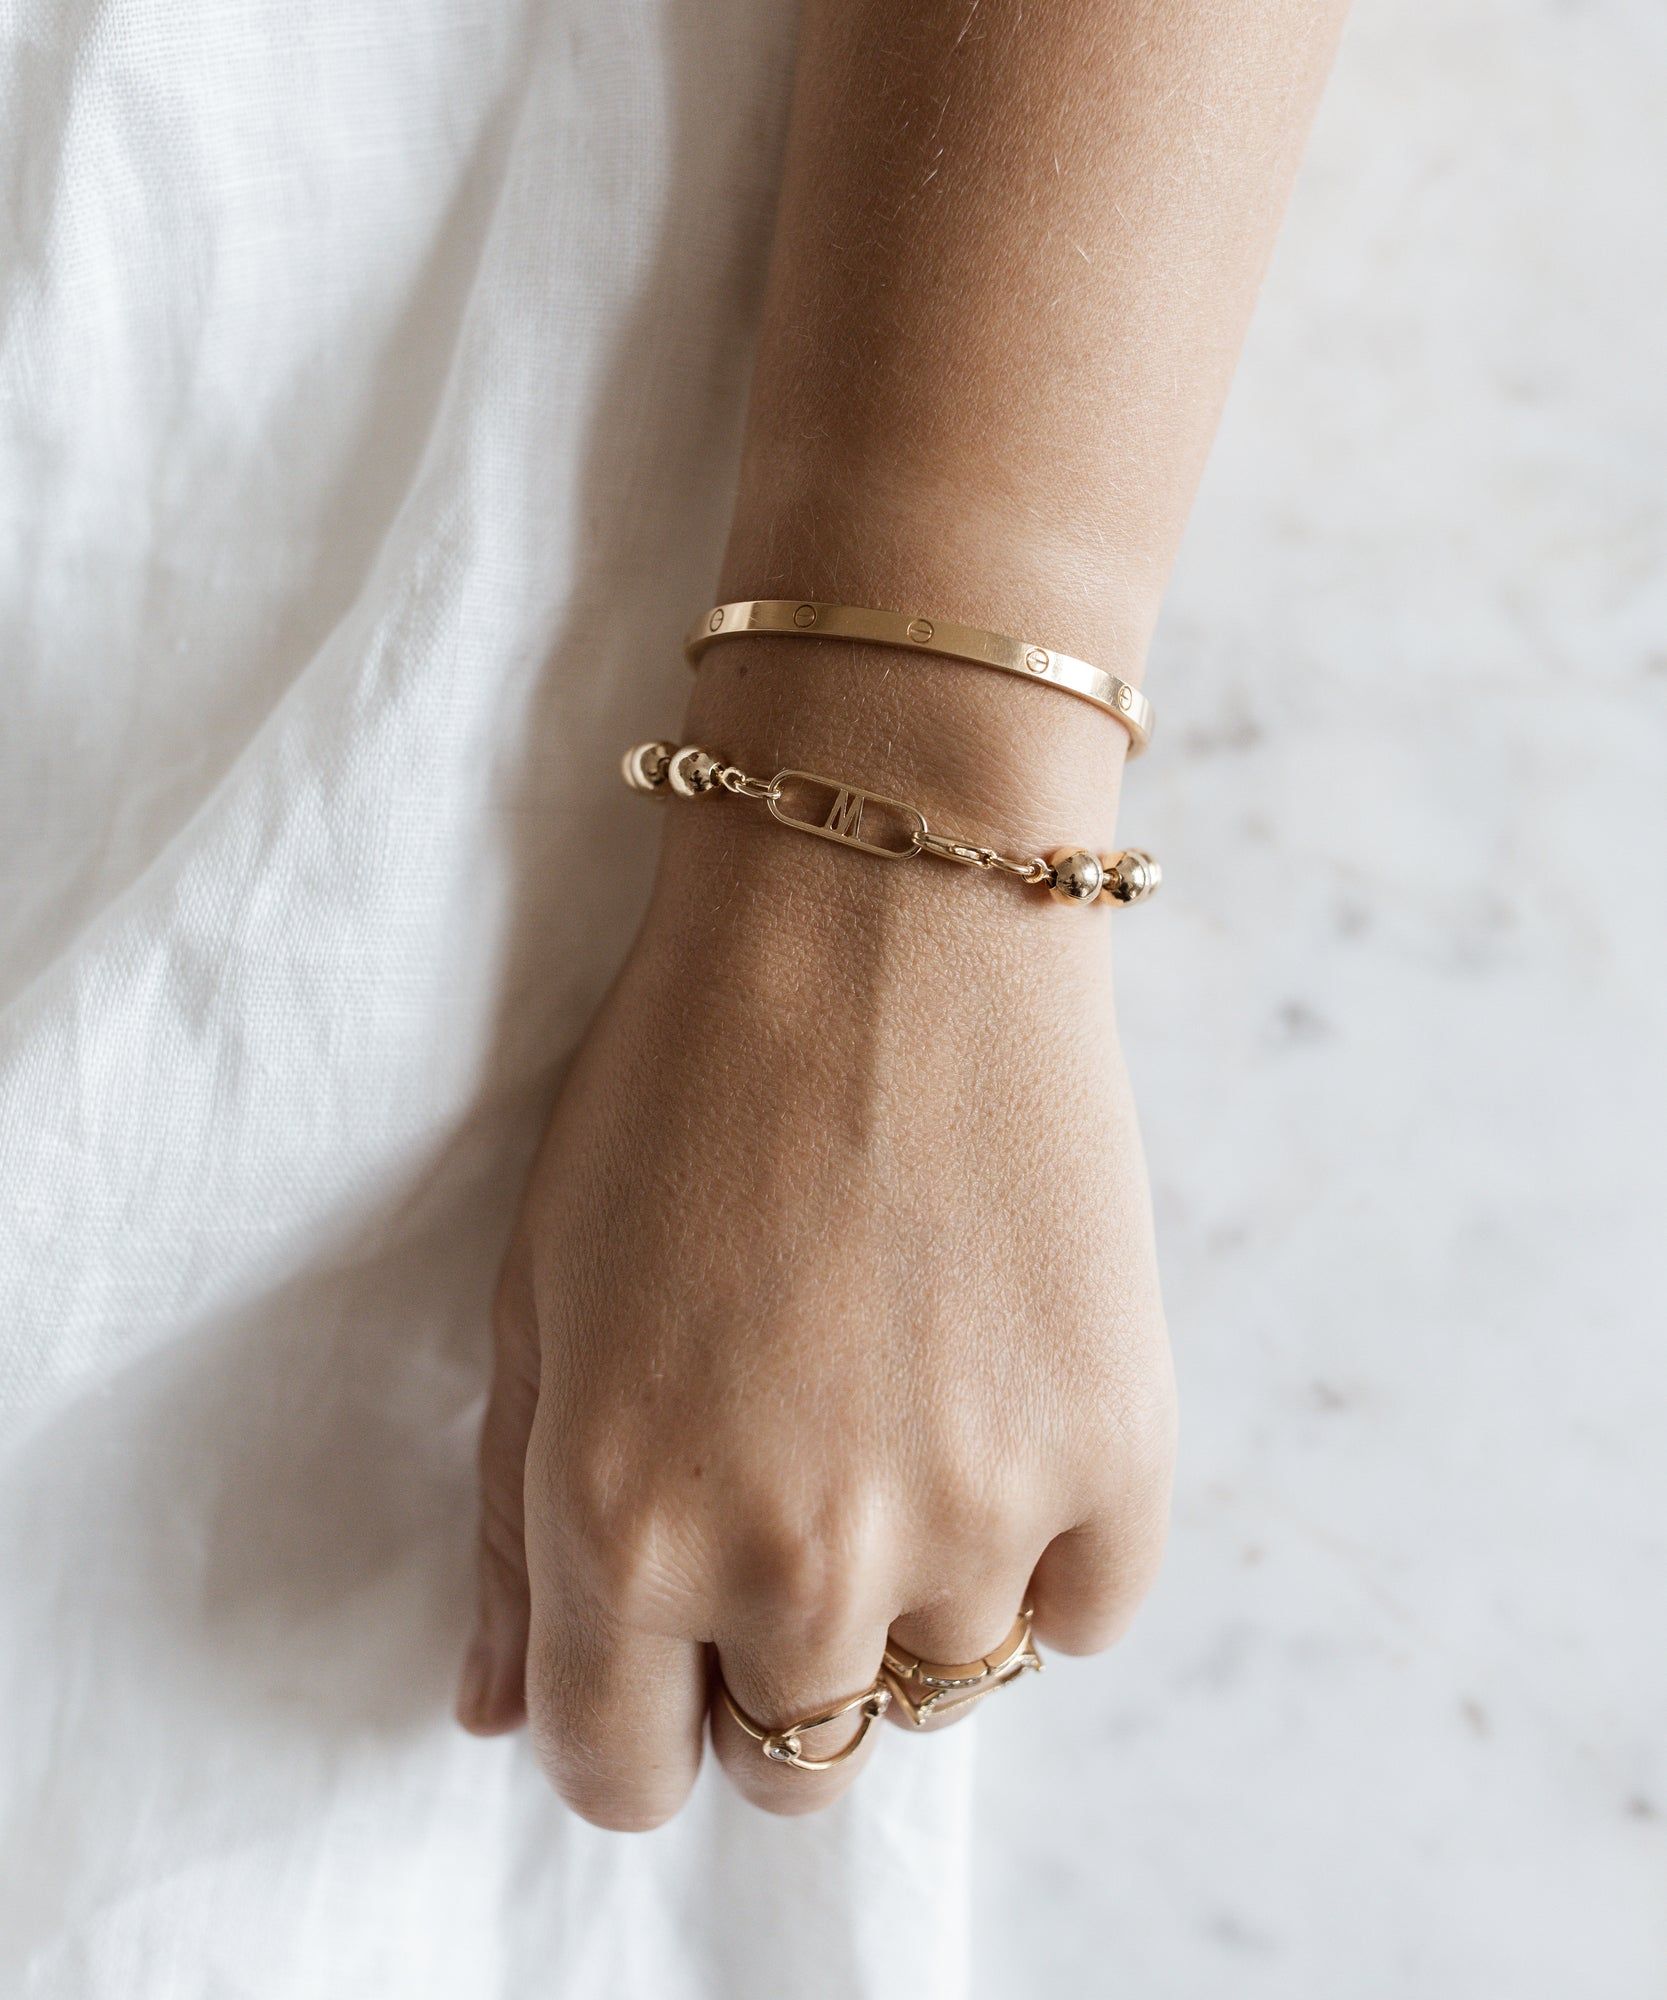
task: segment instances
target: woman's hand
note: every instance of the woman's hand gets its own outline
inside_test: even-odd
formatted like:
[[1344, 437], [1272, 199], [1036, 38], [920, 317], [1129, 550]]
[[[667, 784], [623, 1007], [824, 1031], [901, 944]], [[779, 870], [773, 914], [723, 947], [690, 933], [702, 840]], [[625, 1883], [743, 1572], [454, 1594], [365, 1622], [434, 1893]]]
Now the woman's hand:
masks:
[[[486, 1547], [482, 1632], [459, 1707], [475, 1728], [531, 1721], [553, 1779], [579, 1811], [610, 1826], [649, 1826], [675, 1810], [696, 1772], [715, 1662], [750, 1715], [778, 1726], [872, 1681], [886, 1634], [936, 1659], [974, 1659], [1002, 1640], [1028, 1596], [1042, 1643], [1082, 1651], [1109, 1644], [1152, 1578], [1168, 1508], [1173, 1400], [1140, 1154], [1109, 997], [1110, 910], [1070, 910], [945, 865], [873, 861], [782, 831], [729, 797], [670, 803], [664, 864], [645, 929], [563, 1086], [505, 1272], [484, 1455]], [[918, 609], [1031, 635], [1135, 678], [1344, 4], [987, 6], [808, 3], [722, 599], [786, 594]], [[704, 657], [686, 737], [757, 773], [795, 765], [916, 801], [958, 834], [1008, 845], [1109, 847], [1120, 734], [1106, 716], [1040, 685], [920, 658], [850, 660], [831, 642], [745, 638]], [[749, 1797], [786, 1811], [827, 1802], [857, 1766], [816, 1774], [768, 1763], [718, 1705], [717, 1752]]]
[[[647, 1828], [674, 1814], [696, 1776], [708, 1711], [718, 1756], [747, 1797], [784, 1813], [822, 1806], [848, 1785], [866, 1753], [822, 1774], [770, 1764], [718, 1703], [709, 1657], [749, 1714], [774, 1727], [871, 1683], [888, 1633], [930, 1659], [973, 1659], [998, 1645], [1028, 1601], [1042, 1646], [1087, 1653], [1113, 1643], [1151, 1582], [1165, 1537], [1174, 1404], [1141, 1153], [1113, 1017], [1108, 946], [1116, 912], [1061, 908], [1018, 884], [924, 861], [881, 863], [785, 832], [743, 800], [669, 800], [665, 855], [646, 926], [566, 1076], [520, 1217], [496, 1309], [496, 1376], [483, 1443], [484, 1541], [481, 1620], [459, 1707], [469, 1727], [495, 1732], [530, 1716], [541, 1757], [561, 1794], [586, 1818], [616, 1828]], [[805, 1744], [823, 1756], [852, 1734], [850, 1717]]]

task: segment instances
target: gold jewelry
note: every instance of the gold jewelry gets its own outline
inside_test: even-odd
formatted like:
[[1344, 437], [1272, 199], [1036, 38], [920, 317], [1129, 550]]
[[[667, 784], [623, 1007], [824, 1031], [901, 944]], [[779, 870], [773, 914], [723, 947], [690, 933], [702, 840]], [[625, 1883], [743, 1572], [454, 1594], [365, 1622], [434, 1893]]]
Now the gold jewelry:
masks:
[[[1153, 856], [1135, 849], [1103, 856], [1086, 849], [1057, 849], [1048, 858], [1013, 856], [989, 847], [933, 832], [918, 807], [818, 774], [786, 768], [768, 779], [752, 777], [697, 746], [651, 742], [631, 746], [621, 761], [626, 785], [640, 793], [694, 797], [722, 790], [744, 798], [762, 800], [779, 823], [881, 858], [905, 859], [922, 854], [987, 871], [996, 871], [1047, 889], [1056, 900], [1084, 907], [1101, 898], [1123, 906], [1147, 900], [1161, 886], [1162, 870]], [[805, 794], [831, 796], [831, 804], [812, 805]]]
[[980, 1660], [955, 1664], [930, 1663], [890, 1640], [884, 1651], [881, 1678], [905, 1719], [918, 1729], [942, 1722], [1019, 1678], [1027, 1671], [1041, 1672], [1043, 1663], [1032, 1638], [1033, 1609], [1026, 1606], [1002, 1644]]
[[887, 645], [994, 668], [1053, 685], [1085, 699], [1118, 719], [1131, 738], [1131, 757], [1146, 749], [1155, 723], [1153, 706], [1140, 691], [1118, 676], [1075, 657], [1017, 637], [902, 612], [801, 600], [748, 600], [716, 605], [695, 621], [684, 638], [684, 651], [692, 666], [715, 640], [751, 633], [830, 638]]
[[[730, 1714], [743, 1731], [759, 1744], [764, 1758], [802, 1770], [817, 1771], [835, 1767], [855, 1753], [874, 1721], [886, 1713], [892, 1699], [890, 1689], [878, 1678], [862, 1691], [810, 1716], [784, 1725], [779, 1730], [768, 1730], [742, 1710], [726, 1683], [720, 1680], [721, 1696]], [[860, 1720], [855, 1735], [835, 1753], [822, 1759], [804, 1756], [802, 1736], [855, 1710], [860, 1712]]]

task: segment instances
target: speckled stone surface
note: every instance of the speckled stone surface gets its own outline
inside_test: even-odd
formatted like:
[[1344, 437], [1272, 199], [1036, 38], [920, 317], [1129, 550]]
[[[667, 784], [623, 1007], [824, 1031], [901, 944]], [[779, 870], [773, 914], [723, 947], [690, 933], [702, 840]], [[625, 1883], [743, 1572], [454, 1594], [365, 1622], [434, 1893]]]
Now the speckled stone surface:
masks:
[[1121, 1009], [1146, 1121], [1185, 1414], [1176, 1528], [1167, 1575], [1130, 1642], [1108, 1661], [1056, 1664], [980, 1722], [979, 1991], [1203, 2000], [1647, 1999], [1667, 1991], [1667, 1142], [1667, 237], [1666, 12], [1627, 0], [1494, 0], [1443, 10], [1393, 0], [1356, 16], [1199, 505], [1150, 674], [1161, 734], [1127, 786], [1124, 833], [1163, 855], [1166, 893], [1119, 932]]

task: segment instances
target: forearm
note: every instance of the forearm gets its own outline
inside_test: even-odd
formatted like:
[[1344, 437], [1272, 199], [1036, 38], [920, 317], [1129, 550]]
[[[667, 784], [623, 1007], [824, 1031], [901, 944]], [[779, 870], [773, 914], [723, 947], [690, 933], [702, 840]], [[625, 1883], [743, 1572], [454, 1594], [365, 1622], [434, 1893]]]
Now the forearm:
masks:
[[[800, 595], [918, 610], [1038, 638], [1135, 680], [1344, 9], [1338, 0], [1205, 4], [1200, 0], [913, 0], [807, 0], [783, 186], [735, 517], [720, 586], [724, 597]], [[1114, 722], [1055, 691], [914, 657], [907, 700], [853, 661], [865, 700], [881, 700], [881, 741], [913, 736], [912, 714], [1046, 748], [1018, 768], [1046, 790], [1062, 756], [1108, 796], [1125, 744]], [[746, 703], [707, 697], [718, 712], [784, 701], [798, 714], [838, 697], [841, 647], [747, 640], [712, 648], [700, 672], [721, 685], [743, 661], [779, 656], [792, 684], [779, 691], [757, 674]]]

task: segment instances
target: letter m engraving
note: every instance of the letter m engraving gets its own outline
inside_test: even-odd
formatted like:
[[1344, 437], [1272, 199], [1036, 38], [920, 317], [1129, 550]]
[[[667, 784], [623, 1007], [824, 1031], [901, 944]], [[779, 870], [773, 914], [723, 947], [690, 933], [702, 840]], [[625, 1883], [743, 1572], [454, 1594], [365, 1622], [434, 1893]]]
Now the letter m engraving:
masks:
[[860, 825], [866, 794], [843, 786], [838, 792], [832, 808], [824, 824], [826, 831], [835, 838], [850, 842], [860, 839]]

